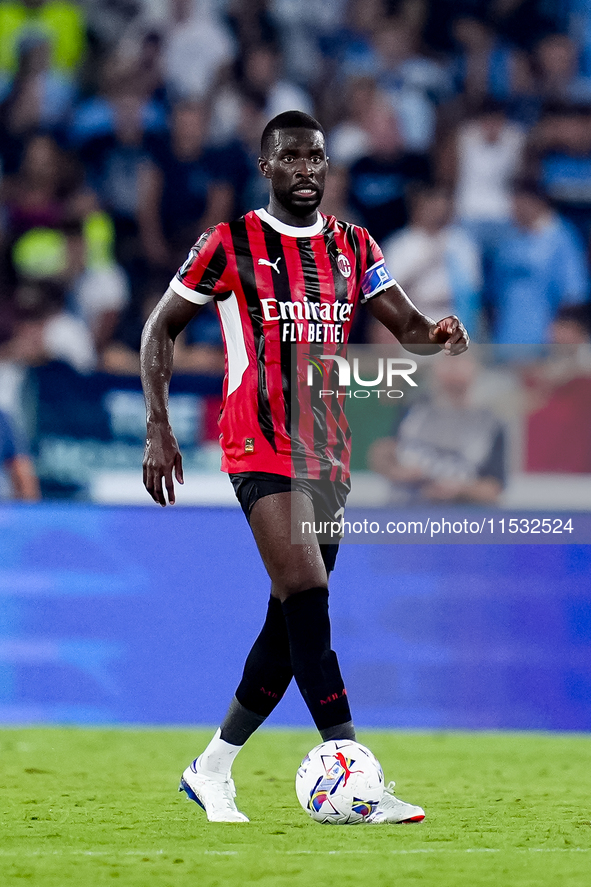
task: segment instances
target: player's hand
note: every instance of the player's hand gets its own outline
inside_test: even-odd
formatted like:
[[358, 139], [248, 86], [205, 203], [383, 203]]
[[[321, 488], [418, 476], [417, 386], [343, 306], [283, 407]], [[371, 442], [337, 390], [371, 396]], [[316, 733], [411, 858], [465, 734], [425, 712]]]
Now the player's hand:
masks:
[[430, 342], [443, 346], [446, 353], [454, 355], [461, 354], [467, 350], [469, 343], [469, 337], [465, 328], [459, 319], [455, 316], [448, 316], [438, 322], [429, 332], [429, 338]]
[[162, 484], [163, 477], [168, 500], [172, 506], [175, 502], [175, 496], [173, 474], [179, 484], [183, 484], [182, 457], [175, 437], [171, 429], [167, 426], [159, 426], [155, 429], [148, 431], [143, 460], [143, 483], [151, 497], [159, 504], [164, 507], [167, 503]]

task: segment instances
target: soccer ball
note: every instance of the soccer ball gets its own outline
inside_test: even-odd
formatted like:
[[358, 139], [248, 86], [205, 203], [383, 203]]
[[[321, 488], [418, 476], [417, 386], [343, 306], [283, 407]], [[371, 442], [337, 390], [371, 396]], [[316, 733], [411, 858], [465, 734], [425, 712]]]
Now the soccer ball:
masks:
[[362, 823], [374, 812], [381, 800], [384, 789], [384, 779], [381, 765], [369, 749], [352, 740], [331, 740], [318, 745], [307, 754], [297, 772], [295, 786], [298, 799], [302, 807], [314, 821], [341, 825]]

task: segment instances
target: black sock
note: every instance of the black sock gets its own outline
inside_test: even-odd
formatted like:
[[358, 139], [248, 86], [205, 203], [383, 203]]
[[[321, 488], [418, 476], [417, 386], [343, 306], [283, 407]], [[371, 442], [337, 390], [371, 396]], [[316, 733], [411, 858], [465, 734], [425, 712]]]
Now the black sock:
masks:
[[320, 730], [323, 741], [336, 740], [356, 740], [356, 734], [353, 722], [352, 720], [342, 724], [336, 725], [332, 727]]
[[246, 710], [265, 718], [271, 713], [285, 693], [293, 675], [290, 658], [289, 640], [281, 603], [278, 599], [270, 597], [265, 623], [247, 658], [242, 678], [236, 692], [236, 699]]
[[282, 605], [288, 632], [293, 672], [299, 688], [319, 731], [351, 722], [351, 714], [343, 681], [335, 652], [330, 649], [330, 624], [328, 610], [328, 590], [321, 586], [291, 595]]
[[265, 720], [265, 716], [257, 714], [247, 709], [234, 697], [230, 704], [228, 711], [220, 727], [220, 738], [232, 745], [240, 746], [244, 745], [247, 740]]

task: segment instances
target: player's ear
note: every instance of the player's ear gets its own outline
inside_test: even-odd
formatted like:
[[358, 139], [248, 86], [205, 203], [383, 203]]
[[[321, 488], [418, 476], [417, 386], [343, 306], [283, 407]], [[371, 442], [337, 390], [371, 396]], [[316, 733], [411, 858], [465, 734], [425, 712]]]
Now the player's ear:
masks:
[[271, 172], [269, 166], [269, 162], [267, 158], [261, 156], [258, 159], [258, 164], [259, 170], [263, 176], [267, 178], [271, 178]]

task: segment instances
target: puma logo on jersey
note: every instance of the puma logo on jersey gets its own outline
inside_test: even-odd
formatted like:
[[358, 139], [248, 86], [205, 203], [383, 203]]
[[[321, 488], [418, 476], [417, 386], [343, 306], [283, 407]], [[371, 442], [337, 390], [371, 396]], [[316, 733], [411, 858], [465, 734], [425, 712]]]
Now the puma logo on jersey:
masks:
[[275, 262], [272, 262], [263, 258], [258, 258], [258, 266], [264, 265], [273, 268], [277, 274], [280, 274], [280, 270], [277, 266], [281, 258], [280, 256]]

